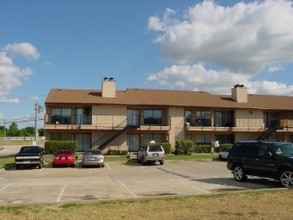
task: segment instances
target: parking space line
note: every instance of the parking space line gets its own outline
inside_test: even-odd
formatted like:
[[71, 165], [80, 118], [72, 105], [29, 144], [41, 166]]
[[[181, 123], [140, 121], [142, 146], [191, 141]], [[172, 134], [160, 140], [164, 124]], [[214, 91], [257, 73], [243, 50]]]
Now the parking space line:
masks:
[[139, 197], [127, 187], [123, 182], [119, 180], [118, 183], [124, 187], [134, 198], [135, 198]]
[[111, 169], [111, 168], [108, 163], [105, 163], [105, 164], [110, 171]]
[[209, 191], [204, 189], [191, 185], [188, 184], [184, 182], [179, 182], [182, 184], [193, 188], [201, 192], [206, 193], [212, 193]]
[[61, 201], [61, 197], [62, 197], [66, 187], [67, 187], [67, 183], [65, 184], [64, 184], [62, 189], [61, 190], [57, 198], [56, 202], [60, 202]]
[[14, 184], [10, 184], [8, 185], [1, 188], [0, 187], [0, 191], [2, 191], [9, 187], [13, 185]]

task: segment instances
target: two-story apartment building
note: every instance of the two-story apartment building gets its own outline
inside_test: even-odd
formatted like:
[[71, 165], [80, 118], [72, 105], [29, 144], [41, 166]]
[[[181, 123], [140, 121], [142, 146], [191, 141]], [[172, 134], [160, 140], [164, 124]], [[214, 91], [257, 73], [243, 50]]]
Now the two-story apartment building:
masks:
[[106, 152], [109, 148], [132, 151], [137, 151], [140, 146], [152, 140], [163, 143], [168, 142], [174, 147], [176, 141], [187, 139], [192, 140], [194, 144], [211, 144], [215, 141], [222, 143], [233, 143], [240, 140], [254, 139], [264, 132], [271, 132], [269, 139], [281, 141], [293, 141], [293, 96], [281, 96], [248, 94], [246, 88], [242, 85], [236, 85], [231, 90], [231, 95], [214, 95], [206, 92], [190, 91], [139, 89], [128, 89], [124, 91], [116, 90], [116, 81], [112, 78], [103, 78], [101, 90], [57, 89], [52, 89], [46, 99], [45, 132], [47, 140], [74, 140], [78, 142], [79, 152], [89, 148], [100, 148]]

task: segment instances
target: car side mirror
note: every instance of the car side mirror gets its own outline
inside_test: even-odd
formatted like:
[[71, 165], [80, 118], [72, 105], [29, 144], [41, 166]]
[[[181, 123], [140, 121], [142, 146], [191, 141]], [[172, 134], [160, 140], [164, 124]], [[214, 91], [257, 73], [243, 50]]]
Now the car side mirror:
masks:
[[266, 152], [265, 155], [267, 157], [273, 158], [272, 157], [275, 155], [273, 153], [269, 151], [270, 152]]

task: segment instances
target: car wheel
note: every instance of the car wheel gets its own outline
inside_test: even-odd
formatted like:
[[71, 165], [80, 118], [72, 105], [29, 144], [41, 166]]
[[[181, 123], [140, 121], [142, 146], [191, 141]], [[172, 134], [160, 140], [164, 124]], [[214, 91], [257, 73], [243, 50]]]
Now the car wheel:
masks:
[[20, 169], [20, 165], [16, 165], [16, 169], [19, 170]]
[[237, 181], [241, 181], [241, 182], [246, 180], [247, 178], [247, 176], [246, 176], [244, 171], [242, 167], [238, 165], [236, 165], [233, 170], [233, 175], [235, 180]]
[[283, 187], [290, 188], [292, 188], [293, 186], [293, 171], [288, 170], [285, 170], [281, 171], [279, 178], [279, 181]]
[[43, 165], [43, 163], [41, 161], [38, 166], [38, 169], [42, 169]]
[[160, 165], [163, 165], [164, 164], [164, 160], [160, 160], [162, 161], [159, 161]]

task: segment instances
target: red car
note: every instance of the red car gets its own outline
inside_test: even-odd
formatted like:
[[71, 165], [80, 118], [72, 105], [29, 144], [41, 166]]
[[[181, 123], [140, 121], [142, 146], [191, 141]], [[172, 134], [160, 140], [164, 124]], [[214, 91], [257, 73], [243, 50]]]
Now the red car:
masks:
[[60, 166], [69, 166], [74, 167], [76, 163], [75, 155], [69, 150], [59, 150], [54, 154], [53, 163], [53, 167]]

